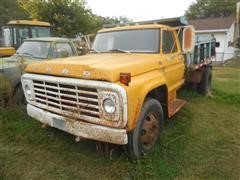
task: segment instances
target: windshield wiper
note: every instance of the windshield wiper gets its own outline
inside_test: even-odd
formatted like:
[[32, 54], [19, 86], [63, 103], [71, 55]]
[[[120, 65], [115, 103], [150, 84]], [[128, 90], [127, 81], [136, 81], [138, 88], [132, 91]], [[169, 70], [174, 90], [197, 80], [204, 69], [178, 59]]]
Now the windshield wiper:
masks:
[[30, 56], [32, 59], [33, 55], [30, 53], [25, 52], [20, 55], [24, 56], [27, 55], [25, 56]]
[[131, 54], [131, 51], [124, 50], [120, 49], [111, 49], [107, 51], [116, 52], [122, 52], [126, 53]]
[[21, 53], [17, 52], [13, 55], [20, 56], [30, 56], [32, 59], [33, 55], [30, 53], [26, 53], [28, 52]]

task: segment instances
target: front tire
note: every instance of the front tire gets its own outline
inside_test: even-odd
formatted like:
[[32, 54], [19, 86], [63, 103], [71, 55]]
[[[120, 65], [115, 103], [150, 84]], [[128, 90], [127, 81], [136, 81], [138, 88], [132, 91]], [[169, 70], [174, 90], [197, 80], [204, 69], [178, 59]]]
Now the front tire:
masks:
[[18, 86], [15, 91], [13, 97], [13, 102], [18, 106], [19, 106], [22, 111], [26, 111], [27, 101], [26, 101], [22, 86]]
[[131, 159], [137, 159], [145, 154], [151, 150], [158, 140], [160, 138], [159, 137], [161, 130], [162, 132], [164, 119], [162, 107], [160, 103], [155, 99], [150, 98], [145, 101], [145, 102], [143, 106], [136, 126], [133, 132], [130, 133], [128, 139], [129, 141], [127, 146], [128, 148], [128, 153]]

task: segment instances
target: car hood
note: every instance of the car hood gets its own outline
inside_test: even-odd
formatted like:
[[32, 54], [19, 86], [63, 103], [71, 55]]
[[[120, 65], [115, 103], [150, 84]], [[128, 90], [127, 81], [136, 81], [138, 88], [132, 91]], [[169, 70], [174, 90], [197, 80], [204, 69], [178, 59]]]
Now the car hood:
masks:
[[53, 60], [42, 63], [36, 63], [28, 65], [25, 71], [29, 73], [42, 74], [48, 75], [69, 77], [85, 79], [102, 80], [113, 82], [119, 81], [120, 73], [126, 72], [127, 73], [131, 73], [131, 76], [135, 76], [143, 73], [149, 71], [153, 70], [157, 68], [159, 64], [158, 63], [160, 59], [158, 55], [134, 54], [112, 53], [104, 53], [100, 54], [89, 54], [84, 56], [70, 57], [62, 59]]

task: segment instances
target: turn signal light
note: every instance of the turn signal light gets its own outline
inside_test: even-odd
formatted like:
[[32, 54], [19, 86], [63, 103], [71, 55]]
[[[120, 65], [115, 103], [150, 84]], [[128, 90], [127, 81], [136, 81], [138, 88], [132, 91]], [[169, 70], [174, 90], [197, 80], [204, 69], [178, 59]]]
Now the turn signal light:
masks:
[[131, 73], [120, 73], [120, 81], [121, 83], [126, 85], [127, 87], [131, 81]]

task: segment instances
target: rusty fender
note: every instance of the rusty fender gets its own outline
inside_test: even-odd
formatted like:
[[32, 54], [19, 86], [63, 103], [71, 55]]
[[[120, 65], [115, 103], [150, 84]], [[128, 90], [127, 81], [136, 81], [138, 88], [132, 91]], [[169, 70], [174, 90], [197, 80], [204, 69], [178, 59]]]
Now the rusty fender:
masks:
[[103, 126], [79, 121], [68, 119], [62, 116], [48, 112], [36, 107], [29, 104], [28, 103], [27, 108], [28, 115], [44, 124], [64, 131], [76, 136], [99, 141], [107, 142], [115, 144], [119, 144], [123, 145], [128, 143], [127, 131], [125, 129], [121, 129]]

